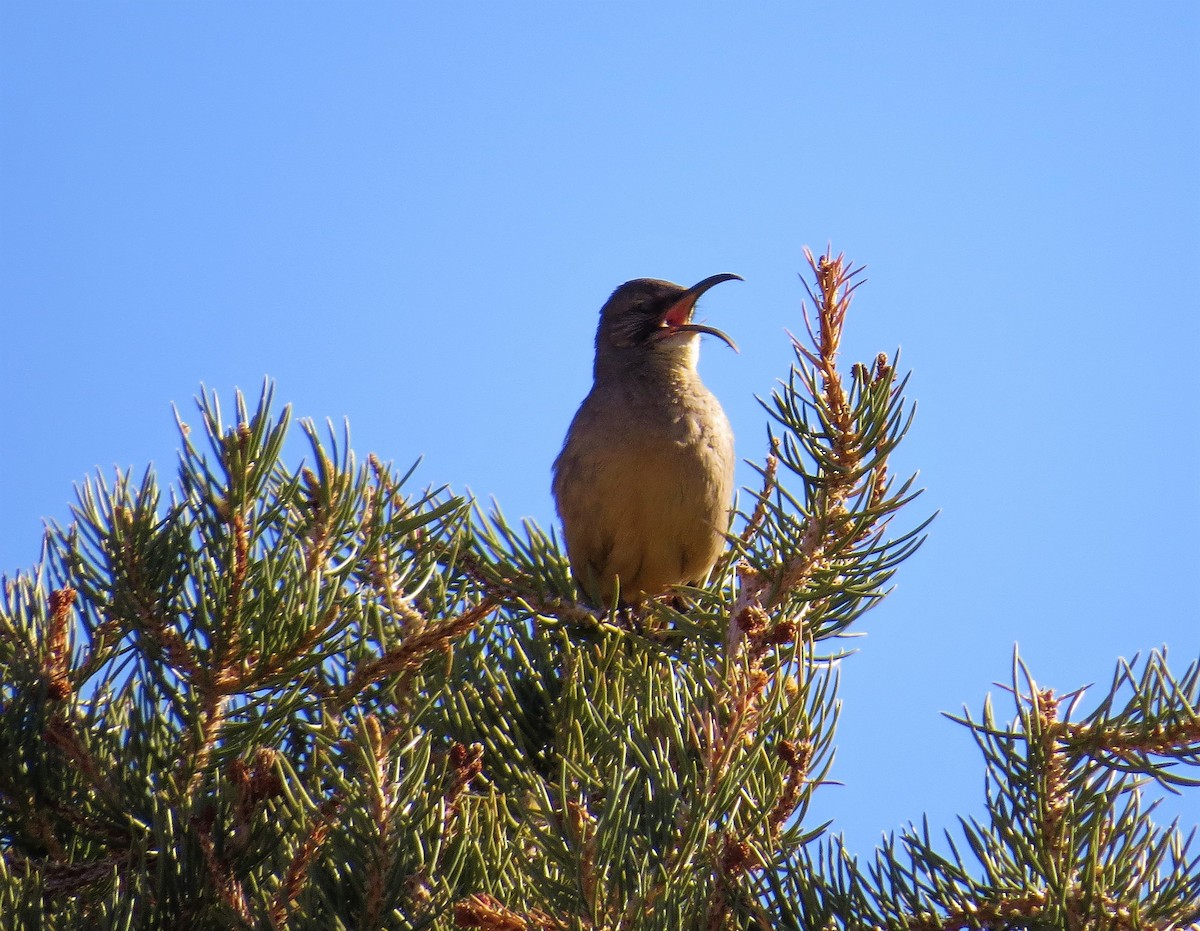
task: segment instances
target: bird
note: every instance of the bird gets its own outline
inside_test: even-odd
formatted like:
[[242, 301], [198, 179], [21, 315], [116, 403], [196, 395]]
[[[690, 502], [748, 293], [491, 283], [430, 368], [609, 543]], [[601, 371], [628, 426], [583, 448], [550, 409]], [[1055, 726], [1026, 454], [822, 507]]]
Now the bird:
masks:
[[552, 492], [562, 525], [572, 575], [589, 602], [598, 606], [611, 605], [617, 591], [622, 605], [637, 605], [678, 585], [702, 582], [722, 552], [732, 504], [735, 459], [733, 433], [722, 406], [702, 382], [697, 369], [701, 334], [716, 336], [737, 351], [734, 341], [719, 329], [692, 321], [698, 299], [713, 286], [742, 276], [726, 273], [708, 277], [689, 288], [664, 280], [641, 278], [622, 283], [603, 305], [596, 333], [592, 387], [575, 414], [553, 468]]

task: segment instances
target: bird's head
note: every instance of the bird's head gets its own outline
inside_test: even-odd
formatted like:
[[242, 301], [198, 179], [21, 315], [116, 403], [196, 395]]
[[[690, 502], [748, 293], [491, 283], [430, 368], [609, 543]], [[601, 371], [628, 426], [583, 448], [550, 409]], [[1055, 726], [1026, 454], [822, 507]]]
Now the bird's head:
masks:
[[697, 301], [707, 290], [720, 283], [731, 280], [743, 280], [738, 275], [726, 273], [708, 277], [689, 288], [658, 279], [636, 279], [623, 284], [615, 290], [602, 309], [596, 337], [596, 370], [611, 366], [619, 368], [629, 366], [694, 367], [698, 353], [698, 336], [703, 333], [714, 335], [736, 350], [736, 346], [730, 337], [718, 329], [691, 321]]

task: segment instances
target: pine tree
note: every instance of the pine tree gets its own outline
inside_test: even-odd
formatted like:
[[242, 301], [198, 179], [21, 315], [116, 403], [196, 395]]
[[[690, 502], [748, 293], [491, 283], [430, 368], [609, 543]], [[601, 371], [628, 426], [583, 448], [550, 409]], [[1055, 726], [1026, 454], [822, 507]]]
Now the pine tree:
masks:
[[1194, 793], [1200, 761], [1200, 661], [1173, 675], [1162, 651], [1120, 666], [1103, 696], [1050, 691], [1014, 658], [1011, 721], [991, 709], [961, 719], [987, 760], [986, 814], [937, 839], [924, 824], [893, 838], [863, 865], [808, 816], [811, 800], [829, 775], [835, 739], [839, 645], [919, 545], [928, 521], [909, 517], [917, 490], [887, 468], [913, 417], [893, 357], [840, 370], [836, 356], [858, 275], [840, 256], [812, 257], [811, 313], [791, 371], [764, 407], [772, 426], [757, 490], [745, 492], [726, 554], [707, 583], [633, 609], [595, 610], [579, 601], [555, 535], [440, 489], [421, 490], [373, 457], [360, 465], [342, 438], [303, 422], [309, 465], [289, 468], [281, 452], [291, 424], [266, 387], [253, 412], [239, 394], [231, 423], [211, 393], [201, 395], [202, 443], [183, 422], [178, 483], [165, 493], [153, 472], [85, 483], [69, 526], [50, 528], [39, 566], [4, 580], [0, 624], [0, 926], [7, 928], [619, 929], [950, 928], [1169, 929], [1200, 923], [1200, 857], [1179, 825], [1157, 825], [1142, 793], [1148, 784]]

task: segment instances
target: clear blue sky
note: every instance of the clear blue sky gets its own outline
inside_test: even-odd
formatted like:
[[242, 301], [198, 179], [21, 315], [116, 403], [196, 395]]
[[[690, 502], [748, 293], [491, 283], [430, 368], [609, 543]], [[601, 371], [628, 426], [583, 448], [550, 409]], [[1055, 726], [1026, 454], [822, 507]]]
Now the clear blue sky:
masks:
[[613, 286], [635, 276], [690, 282], [726, 270], [746, 276], [706, 298], [705, 314], [737, 338], [740, 356], [708, 342], [701, 370], [730, 413], [742, 456], [762, 458], [765, 418], [752, 396], [769, 392], [790, 359], [785, 328], [800, 329], [802, 246], [829, 242], [869, 269], [846, 340], [846, 363], [901, 345], [919, 418], [898, 462], [928, 489], [912, 517], [941, 508], [927, 546], [899, 572], [897, 594], [864, 620], [858, 655], [845, 664], [837, 787], [824, 791], [821, 811], [864, 853], [880, 834], [928, 812], [935, 828], [977, 808], [983, 771], [969, 736], [938, 713], [980, 703], [1007, 676], [1015, 641], [1043, 683], [1064, 690], [1109, 679], [1114, 660], [1167, 642], [1180, 669], [1200, 651], [1196, 582], [1200, 559], [1200, 414], [1196, 373], [1200, 331], [1200, 6], [1191, 3], [827, 4], [567, 3], [5, 3], [0, 9], [0, 304], [3, 308], [0, 572], [35, 561], [43, 518], [65, 518], [74, 482], [115, 465], [174, 472], [173, 402], [195, 423], [193, 398], [203, 381], [229, 401], [236, 385], [255, 395], [265, 374], [300, 416], [350, 420], [355, 449], [405, 466], [425, 454], [417, 479], [497, 497], [508, 515], [553, 522], [548, 469], [589, 379], [595, 313]]

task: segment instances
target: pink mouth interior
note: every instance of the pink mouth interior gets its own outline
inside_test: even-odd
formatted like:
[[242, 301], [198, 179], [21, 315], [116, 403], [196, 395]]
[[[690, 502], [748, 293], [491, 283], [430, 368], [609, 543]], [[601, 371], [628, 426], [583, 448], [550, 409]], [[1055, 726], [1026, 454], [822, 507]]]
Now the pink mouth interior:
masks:
[[685, 302], [681, 302], [671, 307], [663, 319], [663, 324], [670, 327], [676, 327], [688, 323], [690, 318], [690, 309]]

